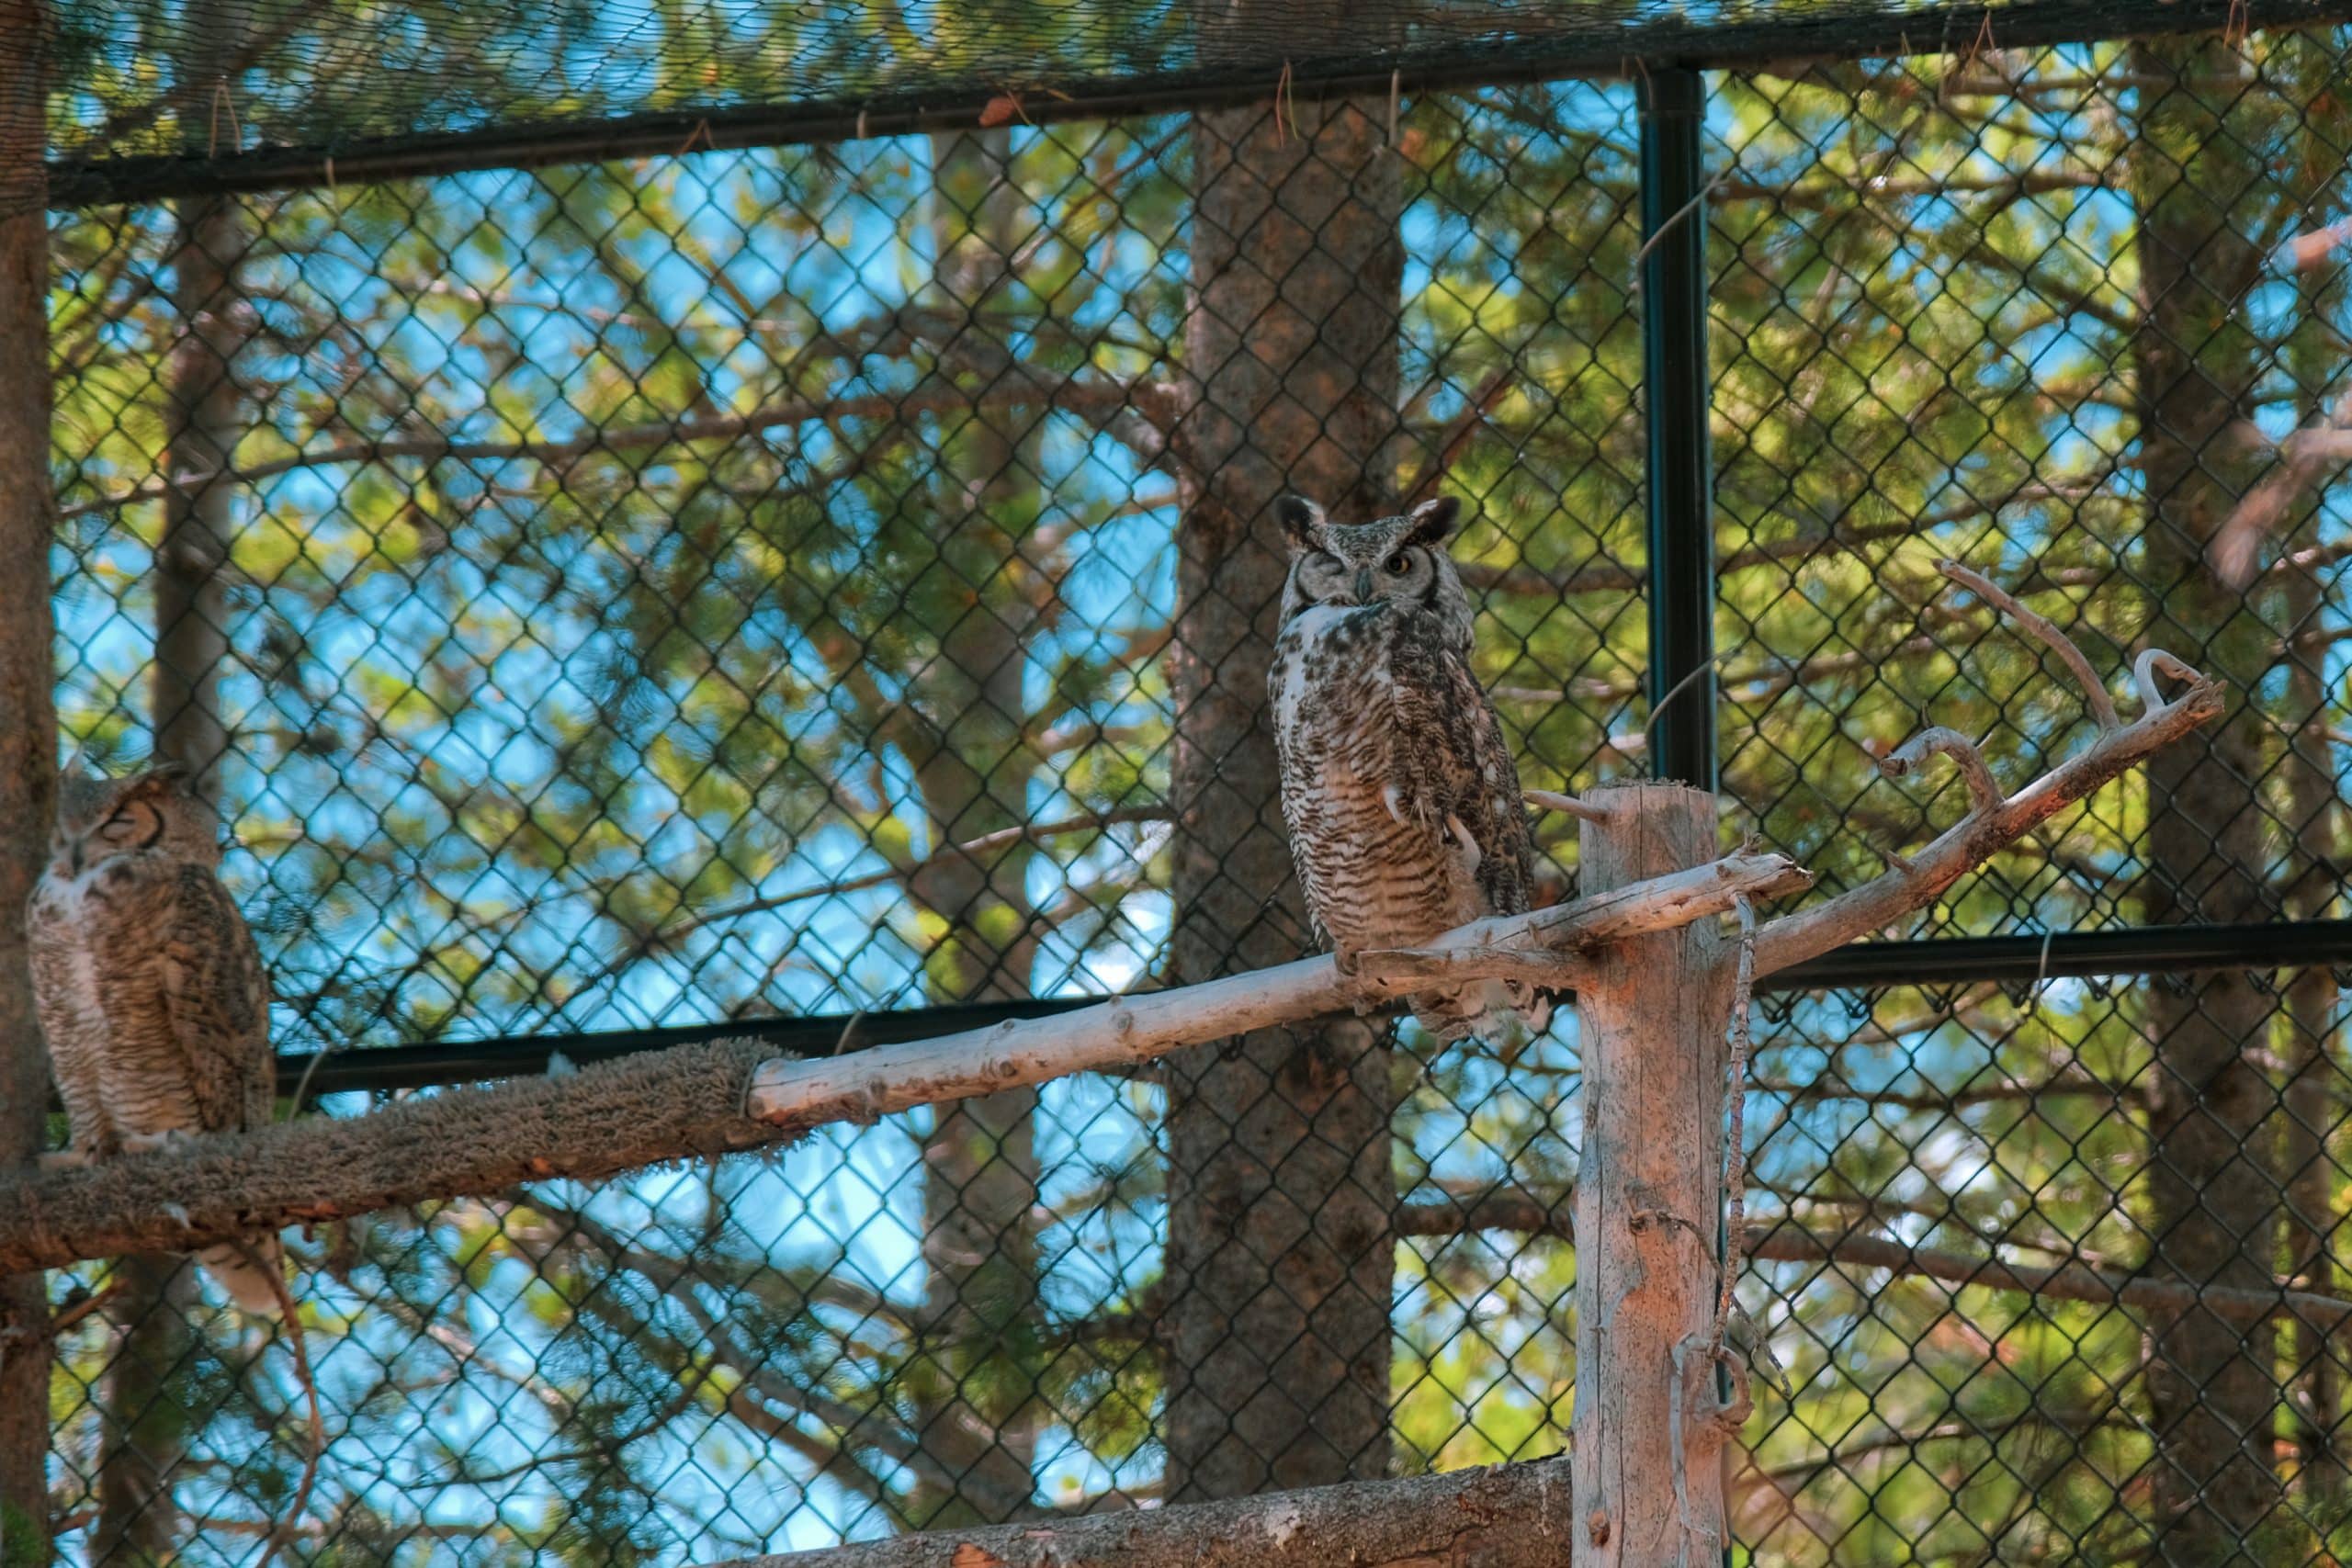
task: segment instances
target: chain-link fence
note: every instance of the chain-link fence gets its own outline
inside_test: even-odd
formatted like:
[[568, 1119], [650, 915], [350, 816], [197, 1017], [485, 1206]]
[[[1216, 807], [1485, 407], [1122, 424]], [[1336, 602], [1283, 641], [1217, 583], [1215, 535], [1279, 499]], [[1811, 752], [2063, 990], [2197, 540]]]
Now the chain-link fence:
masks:
[[[1278, 586], [1250, 525], [1284, 487], [1350, 514], [1442, 492], [1468, 503], [1455, 554], [1480, 605], [1477, 662], [1531, 787], [1649, 772], [1654, 694], [1644, 330], [1687, 301], [1642, 298], [1643, 68], [1622, 78], [1270, 99], [1119, 118], [1054, 118], [1010, 93], [989, 128], [517, 167], [62, 209], [54, 216], [60, 710], [73, 750], [112, 770], [170, 754], [205, 768], [235, 840], [225, 872], [270, 963], [284, 1071], [340, 1115], [413, 1087], [751, 1029], [820, 1052], [1295, 956], [1304, 942], [1255, 707], [1229, 701]], [[1747, 1427], [1735, 1525], [1758, 1562], [2329, 1562], [2346, 1538], [2343, 1360], [2323, 1325], [2247, 1307], [2261, 1288], [2340, 1292], [2342, 1030], [2346, 524], [2334, 445], [2352, 359], [2352, 34], [2231, 34], [1788, 63], [1704, 77], [1719, 754], [1728, 840], [1752, 832], [1813, 867], [1827, 897], [1958, 818], [1962, 786], [1882, 780], [1871, 754], [1931, 720], [1975, 738], [2013, 786], [2083, 743], [2087, 724], [2062, 671], [1934, 570], [1948, 556], [2009, 585], [2113, 671], [2153, 641], [2233, 683], [2226, 722], [2038, 829], [1918, 916], [1868, 979], [1820, 971], [1759, 1000], [1746, 1299], [1790, 1371]], [[594, 1186], [549, 1182], [288, 1235], [329, 1438], [294, 1553], [315, 1562], [697, 1562], [924, 1529], [1534, 1457], [1566, 1444], [1572, 1389], [1577, 1044], [1567, 1015], [1523, 1050], [1434, 1049], [1408, 1024], [1333, 1060], [1309, 1031]], [[164, 1259], [61, 1277], [52, 1522], [74, 1561], [257, 1561], [308, 1452], [287, 1352]], [[1574, 840], [1542, 823], [1544, 897], [1570, 886]], [[130, 87], [93, 65], [76, 125]], [[2199, 941], [2236, 964], [2169, 973]]]

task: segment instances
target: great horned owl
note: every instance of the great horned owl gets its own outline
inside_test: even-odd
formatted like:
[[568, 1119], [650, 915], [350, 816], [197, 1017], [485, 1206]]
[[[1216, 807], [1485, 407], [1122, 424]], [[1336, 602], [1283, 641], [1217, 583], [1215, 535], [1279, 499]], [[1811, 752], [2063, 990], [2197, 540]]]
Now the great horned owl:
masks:
[[[1288, 496], [1276, 508], [1292, 554], [1269, 686], [1281, 767], [1282, 802], [1295, 863], [1317, 930], [1342, 952], [1417, 945], [1473, 918], [1526, 911], [1532, 877], [1530, 836], [1518, 778], [1495, 711], [1471, 669], [1473, 608], [1444, 544], [1457, 519], [1458, 502], [1449, 496], [1362, 525], [1333, 525], [1313, 502]], [[1512, 1011], [1533, 1032], [1548, 1021], [1549, 1002], [1525, 986], [1499, 981], [1411, 998], [1412, 1012], [1442, 1043], [1503, 1032]]]
[[[256, 945], [219, 876], [218, 816], [174, 765], [117, 781], [69, 773], [62, 782], [51, 860], [28, 903], [29, 953], [37, 1009], [72, 1130], [68, 1164], [165, 1145], [180, 1135], [258, 1129], [270, 1121], [274, 1089], [268, 1027], [269, 991]], [[261, 1314], [279, 1312], [277, 1292], [259, 1270], [283, 1269], [279, 1240], [271, 1235], [206, 1250], [198, 1258], [242, 1309]]]

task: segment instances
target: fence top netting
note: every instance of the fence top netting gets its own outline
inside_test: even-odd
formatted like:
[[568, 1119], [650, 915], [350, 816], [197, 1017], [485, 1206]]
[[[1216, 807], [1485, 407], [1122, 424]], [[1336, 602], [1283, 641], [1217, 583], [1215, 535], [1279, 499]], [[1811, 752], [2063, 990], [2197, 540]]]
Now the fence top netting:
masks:
[[1216, 0], [974, 0], [872, 6], [854, 0], [51, 0], [47, 110], [51, 205], [84, 206], [220, 188], [310, 185], [351, 179], [633, 155], [726, 142], [815, 141], [971, 123], [977, 114], [1042, 121], [1338, 87], [1371, 91], [1801, 57], [1950, 51], [2211, 28], [2292, 26], [2342, 13], [2344, 0], [2023, 0], [1952, 6], [1887, 0], [1317, 0], [1311, 4]]

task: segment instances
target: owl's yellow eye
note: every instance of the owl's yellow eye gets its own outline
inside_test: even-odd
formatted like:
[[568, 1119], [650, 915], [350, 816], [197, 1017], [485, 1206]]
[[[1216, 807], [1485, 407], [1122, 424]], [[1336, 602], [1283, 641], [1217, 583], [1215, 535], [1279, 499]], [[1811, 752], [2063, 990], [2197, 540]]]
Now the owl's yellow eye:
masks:
[[1400, 576], [1407, 575], [1411, 569], [1411, 561], [1408, 553], [1400, 552], [1389, 557], [1384, 564], [1385, 570], [1392, 575]]

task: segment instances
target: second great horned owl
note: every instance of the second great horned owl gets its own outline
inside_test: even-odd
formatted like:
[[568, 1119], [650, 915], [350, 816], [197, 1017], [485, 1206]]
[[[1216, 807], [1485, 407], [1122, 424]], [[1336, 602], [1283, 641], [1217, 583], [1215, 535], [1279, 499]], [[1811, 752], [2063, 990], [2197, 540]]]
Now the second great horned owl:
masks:
[[[1474, 918], [1526, 911], [1532, 877], [1530, 836], [1518, 778], [1496, 714], [1471, 670], [1473, 608], [1444, 544], [1457, 519], [1458, 502], [1442, 497], [1404, 514], [1353, 525], [1332, 525], [1315, 502], [1288, 496], [1277, 507], [1292, 556], [1269, 684], [1280, 761], [1283, 807], [1295, 863], [1315, 927], [1342, 952], [1415, 946]], [[1442, 1043], [1504, 1030], [1510, 1013], [1539, 1032], [1548, 1020], [1549, 1003], [1524, 986], [1497, 981], [1410, 998], [1413, 1013]]]
[[[173, 765], [119, 781], [69, 774], [62, 780], [50, 862], [29, 901], [28, 935], [35, 1002], [70, 1123], [73, 1161], [161, 1146], [177, 1135], [259, 1129], [271, 1119], [274, 1089], [266, 977], [254, 940], [220, 880], [218, 817]], [[262, 1268], [282, 1270], [280, 1245], [275, 1235], [207, 1250], [199, 1261], [249, 1313], [277, 1314], [280, 1303]]]

